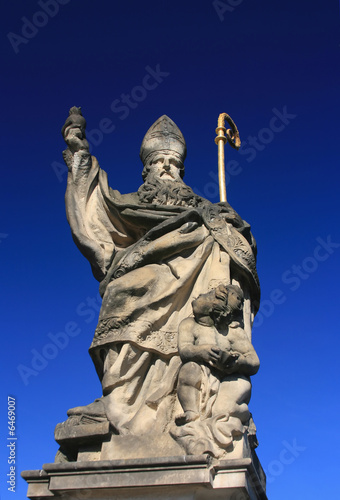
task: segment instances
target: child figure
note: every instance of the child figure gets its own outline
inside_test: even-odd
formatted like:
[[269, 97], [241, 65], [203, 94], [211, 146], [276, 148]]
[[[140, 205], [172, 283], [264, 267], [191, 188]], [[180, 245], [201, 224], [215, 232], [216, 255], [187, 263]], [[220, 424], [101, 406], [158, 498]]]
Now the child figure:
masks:
[[188, 317], [179, 324], [178, 348], [183, 364], [180, 370], [177, 392], [184, 413], [176, 418], [176, 425], [182, 425], [200, 418], [200, 393], [203, 375], [203, 370], [215, 376], [220, 382], [220, 392], [222, 397], [218, 398], [215, 411], [228, 413], [228, 409], [237, 408], [237, 416], [242, 419], [242, 412], [245, 418], [249, 418], [248, 405], [251, 386], [249, 376], [255, 374], [259, 367], [259, 359], [242, 326], [244, 294], [238, 286], [232, 285], [220, 285], [215, 289], [196, 298], [192, 303], [194, 317]]

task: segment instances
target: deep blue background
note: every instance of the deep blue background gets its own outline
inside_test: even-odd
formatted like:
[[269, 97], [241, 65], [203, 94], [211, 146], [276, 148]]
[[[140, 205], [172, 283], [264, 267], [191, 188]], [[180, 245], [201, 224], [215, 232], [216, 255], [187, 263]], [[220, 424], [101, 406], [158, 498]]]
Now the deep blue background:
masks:
[[[340, 493], [337, 477], [339, 401], [338, 386], [339, 347], [339, 263], [340, 247], [339, 214], [339, 5], [336, 1], [297, 0], [241, 0], [238, 5], [218, 15], [215, 2], [171, 1], [125, 2], [66, 0], [54, 17], [35, 14], [42, 10], [37, 1], [7, 1], [1, 20], [2, 74], [1, 136], [2, 142], [0, 253], [1, 259], [3, 358], [1, 374], [5, 383], [1, 396], [1, 499], [25, 498], [27, 484], [18, 476], [22, 469], [36, 469], [53, 460], [57, 449], [53, 436], [54, 425], [66, 418], [67, 408], [88, 403], [100, 395], [100, 385], [88, 353], [98, 314], [97, 285], [86, 262], [73, 243], [64, 212], [65, 170], [61, 154], [64, 146], [60, 130], [71, 106], [81, 104], [99, 163], [108, 173], [111, 186], [123, 192], [135, 191], [141, 183], [140, 143], [147, 129], [161, 114], [167, 114], [177, 123], [187, 140], [186, 183], [212, 201], [218, 201], [216, 178], [217, 150], [214, 140], [218, 114], [227, 111], [235, 121], [246, 149], [256, 137], [258, 150], [241, 154], [226, 148], [227, 161], [238, 162], [228, 184], [228, 201], [251, 224], [259, 247], [258, 264], [263, 301], [252, 336], [262, 364], [254, 380], [251, 407], [258, 430], [258, 455], [268, 475], [268, 496], [270, 500], [336, 498]], [[17, 494], [6, 491], [7, 395], [17, 399]], [[41, 354], [53, 335], [64, 331], [68, 322], [74, 322], [80, 334], [74, 337], [34, 374], [22, 377], [22, 366], [32, 369], [33, 350]], [[147, 74], [147, 67], [156, 68], [165, 74], [154, 90], [136, 90]], [[23, 40], [8, 38], [8, 32], [21, 36], [27, 20], [42, 25]], [[290, 115], [281, 131], [268, 131], [276, 112]], [[116, 129], [100, 138], [94, 130], [105, 117]], [[117, 111], [122, 94], [136, 96], [127, 112]], [[323, 260], [314, 260], [320, 240], [338, 243], [318, 254]]]

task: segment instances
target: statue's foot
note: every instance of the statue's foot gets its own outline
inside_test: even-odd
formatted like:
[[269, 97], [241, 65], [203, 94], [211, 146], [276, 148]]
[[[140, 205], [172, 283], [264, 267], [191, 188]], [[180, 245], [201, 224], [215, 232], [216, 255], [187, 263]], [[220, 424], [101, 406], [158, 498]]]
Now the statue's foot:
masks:
[[176, 425], [180, 426], [193, 421], [197, 420], [199, 417], [199, 413], [192, 411], [187, 411], [182, 414], [176, 417], [175, 420]]
[[67, 413], [68, 417], [81, 416], [95, 417], [107, 419], [105, 409], [102, 398], [94, 400], [94, 402], [88, 405], [75, 407], [68, 410]]

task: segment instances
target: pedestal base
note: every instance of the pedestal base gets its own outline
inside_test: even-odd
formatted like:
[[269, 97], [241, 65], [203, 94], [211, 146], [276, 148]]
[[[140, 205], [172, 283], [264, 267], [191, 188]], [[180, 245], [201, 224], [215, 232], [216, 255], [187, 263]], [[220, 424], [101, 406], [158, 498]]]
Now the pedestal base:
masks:
[[267, 499], [265, 491], [265, 476], [255, 453], [253, 458], [234, 459], [214, 461], [207, 455], [195, 456], [184, 456], [148, 459], [140, 459], [60, 463], [56, 464], [45, 464], [42, 470], [30, 471], [23, 471], [22, 476], [28, 483], [28, 498], [36, 500], [50, 500], [54, 498], [61, 498], [71, 500], [90, 499], [107, 500], [111, 499], [150, 500], [224, 500]]

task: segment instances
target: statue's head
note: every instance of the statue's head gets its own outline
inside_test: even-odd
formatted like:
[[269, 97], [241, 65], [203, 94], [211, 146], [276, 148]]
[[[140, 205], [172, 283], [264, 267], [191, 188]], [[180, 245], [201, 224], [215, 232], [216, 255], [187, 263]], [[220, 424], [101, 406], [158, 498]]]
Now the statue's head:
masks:
[[184, 162], [186, 155], [186, 146], [184, 138], [181, 132], [173, 121], [164, 114], [150, 128], [146, 134], [141, 145], [140, 156], [144, 166], [143, 175], [144, 184], [138, 190], [138, 195], [140, 202], [149, 204], [194, 207], [198, 206], [202, 199], [193, 192], [191, 188], [184, 183], [182, 179], [184, 175]]
[[143, 163], [144, 167], [142, 175], [144, 181], [150, 172], [161, 179], [171, 181], [183, 178], [184, 174], [184, 162], [186, 155], [186, 144], [183, 136], [181, 132], [174, 122], [164, 114], [148, 130], [143, 140], [140, 151], [140, 157]]
[[228, 307], [231, 312], [234, 312], [241, 311], [243, 306], [244, 298], [244, 294], [241, 288], [235, 285], [228, 285], [224, 288], [226, 288], [228, 296], [227, 300], [228, 304]]

